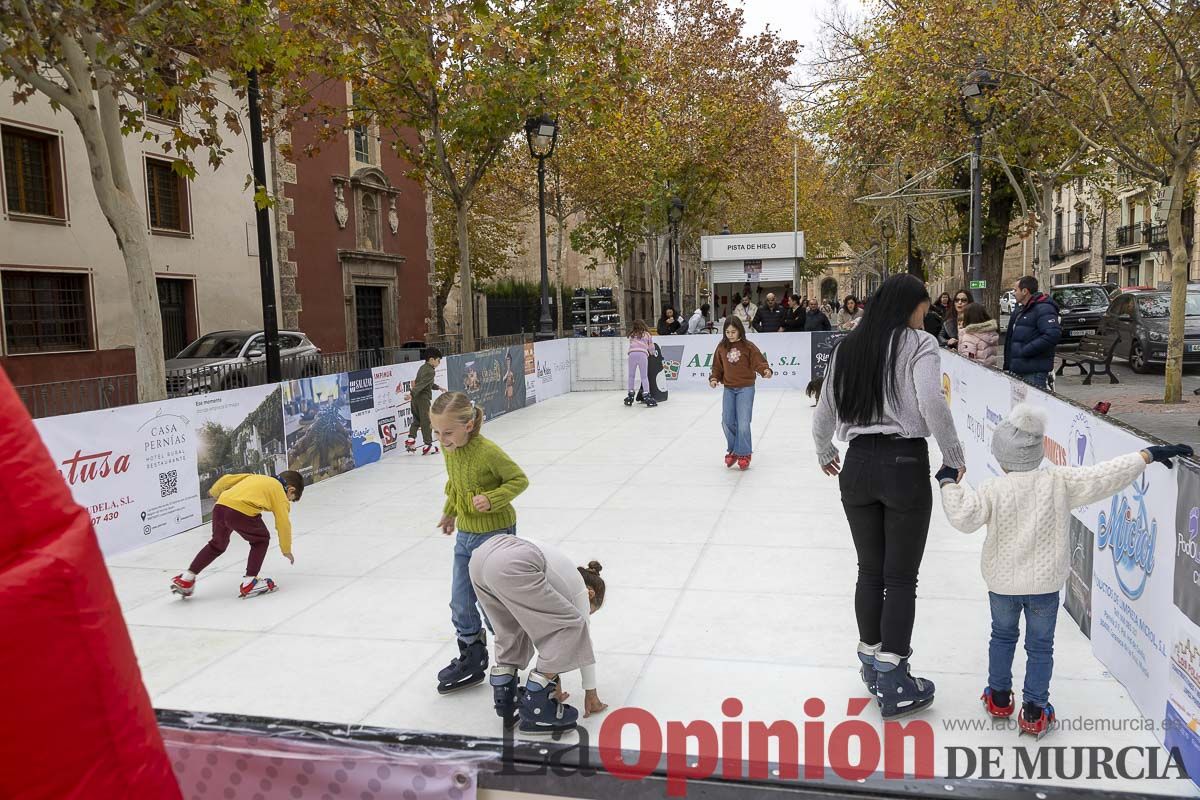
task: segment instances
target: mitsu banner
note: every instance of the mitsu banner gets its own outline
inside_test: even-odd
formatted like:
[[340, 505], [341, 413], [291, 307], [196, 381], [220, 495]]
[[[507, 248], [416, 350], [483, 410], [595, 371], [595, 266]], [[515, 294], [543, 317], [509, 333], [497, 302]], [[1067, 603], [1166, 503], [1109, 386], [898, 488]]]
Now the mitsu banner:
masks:
[[201, 525], [193, 407], [191, 399], [183, 398], [114, 409], [34, 420], [39, 433], [76, 501], [88, 510], [104, 555], [111, 556]]

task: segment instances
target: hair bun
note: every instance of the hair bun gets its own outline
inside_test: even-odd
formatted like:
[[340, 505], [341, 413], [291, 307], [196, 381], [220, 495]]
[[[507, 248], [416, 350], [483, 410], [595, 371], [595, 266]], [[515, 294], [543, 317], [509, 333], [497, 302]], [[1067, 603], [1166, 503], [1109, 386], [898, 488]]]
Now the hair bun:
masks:
[[594, 560], [589, 562], [587, 566], [588, 570], [596, 574], [601, 573], [602, 569], [602, 565], [597, 561]]

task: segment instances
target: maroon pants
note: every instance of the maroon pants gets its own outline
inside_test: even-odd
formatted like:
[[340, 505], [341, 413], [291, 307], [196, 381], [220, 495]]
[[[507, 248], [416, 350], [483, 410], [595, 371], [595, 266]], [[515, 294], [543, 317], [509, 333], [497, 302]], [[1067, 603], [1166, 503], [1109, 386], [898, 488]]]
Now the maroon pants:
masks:
[[209, 565], [226, 550], [229, 544], [231, 533], [236, 532], [250, 544], [250, 553], [247, 561], [246, 576], [258, 576], [269, 546], [270, 538], [269, 530], [260, 516], [249, 516], [228, 507], [219, 504], [214, 506], [212, 518], [212, 538], [196, 556], [189, 567], [190, 572], [197, 574]]

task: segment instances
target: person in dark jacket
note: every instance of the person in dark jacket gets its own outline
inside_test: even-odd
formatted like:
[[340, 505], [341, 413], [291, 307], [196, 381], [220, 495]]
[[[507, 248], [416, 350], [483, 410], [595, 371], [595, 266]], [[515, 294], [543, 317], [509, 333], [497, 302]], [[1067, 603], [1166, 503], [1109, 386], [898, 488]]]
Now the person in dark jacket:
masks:
[[791, 294], [791, 305], [783, 321], [783, 330], [790, 332], [803, 332], [805, 328], [806, 314], [806, 308], [804, 303], [798, 294]]
[[678, 333], [681, 323], [676, 314], [675, 309], [668, 307], [664, 309], [663, 314], [657, 325], [657, 333], [660, 335], [672, 335]]
[[827, 315], [823, 312], [818, 304], [810, 304], [805, 320], [804, 331], [808, 332], [819, 331], [828, 331], [832, 329], [830, 321]]
[[783, 329], [783, 323], [787, 315], [786, 309], [776, 303], [776, 296], [772, 293], [768, 293], [766, 297], [766, 303], [758, 309], [752, 321], [752, 328], [761, 333], [769, 333], [778, 332]]
[[1047, 389], [1048, 375], [1054, 368], [1055, 349], [1062, 337], [1059, 309], [1050, 296], [1039, 292], [1038, 280], [1032, 276], [1023, 276], [1017, 283], [1014, 290], [1018, 306], [1010, 318], [1004, 345], [1004, 368], [1032, 386]]

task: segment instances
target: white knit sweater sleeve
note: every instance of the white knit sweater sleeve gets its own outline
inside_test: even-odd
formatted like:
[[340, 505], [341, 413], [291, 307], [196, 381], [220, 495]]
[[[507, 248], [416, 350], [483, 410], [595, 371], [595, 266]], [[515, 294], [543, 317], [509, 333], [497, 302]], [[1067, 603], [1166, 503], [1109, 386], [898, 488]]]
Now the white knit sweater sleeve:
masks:
[[952, 525], [957, 529], [965, 533], [971, 533], [986, 525], [992, 515], [992, 499], [986, 485], [976, 489], [965, 482], [945, 484], [941, 489], [944, 512]]
[[1139, 451], [1088, 467], [1055, 467], [1055, 471], [1065, 484], [1070, 502], [1070, 507], [1073, 508], [1107, 498], [1129, 485], [1144, 471], [1147, 465]]

